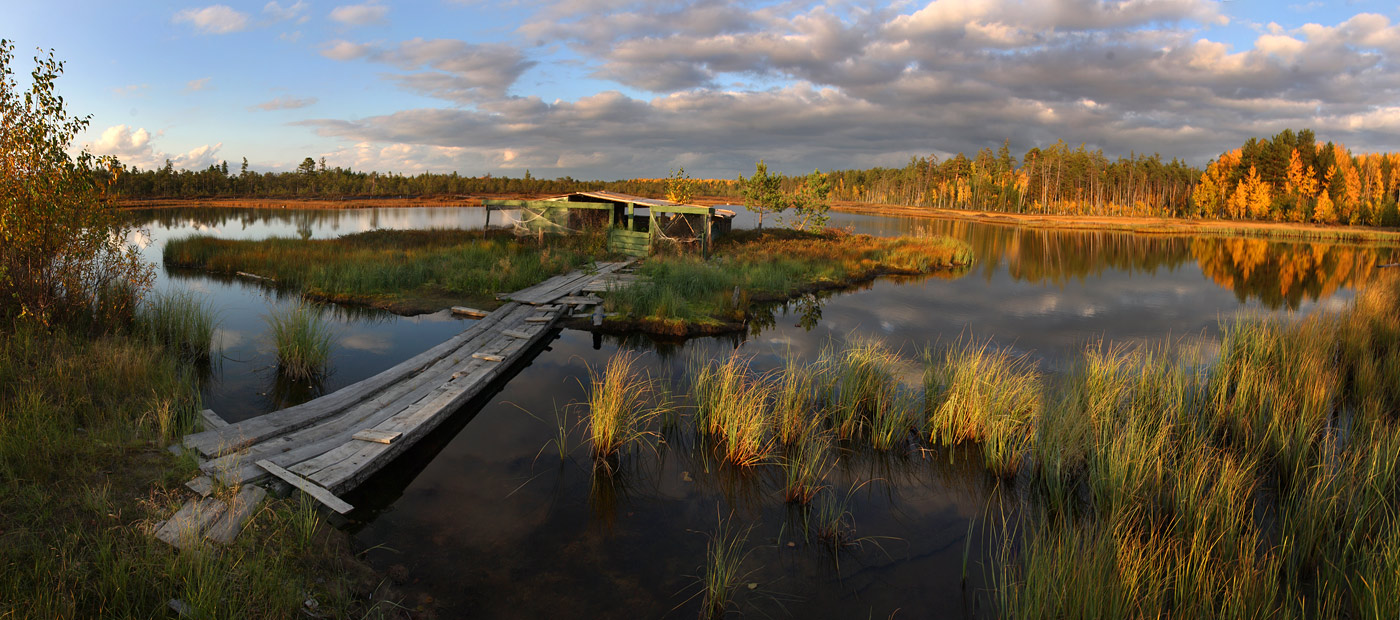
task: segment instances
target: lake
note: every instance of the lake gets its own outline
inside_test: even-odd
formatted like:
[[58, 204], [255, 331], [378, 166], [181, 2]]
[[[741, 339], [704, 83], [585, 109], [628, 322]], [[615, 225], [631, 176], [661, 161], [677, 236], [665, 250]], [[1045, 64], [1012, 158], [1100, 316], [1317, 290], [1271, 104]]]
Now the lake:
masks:
[[[851, 524], [849, 544], [834, 548], [808, 534], [807, 513], [783, 502], [781, 473], [775, 467], [741, 470], [721, 464], [693, 432], [672, 429], [626, 457], [619, 475], [595, 477], [579, 423], [591, 369], [601, 369], [618, 351], [638, 351], [650, 372], [685, 393], [687, 365], [739, 351], [759, 370], [777, 367], [788, 357], [814, 361], [824, 347], [877, 338], [909, 360], [906, 377], [917, 382], [920, 352], [927, 346], [975, 337], [1029, 356], [1050, 374], [1061, 371], [1087, 343], [1215, 342], [1221, 325], [1242, 316], [1294, 317], [1344, 307], [1395, 250], [1357, 245], [1034, 229], [968, 222], [833, 213], [829, 225], [875, 235], [938, 234], [964, 239], [978, 260], [969, 270], [920, 278], [880, 279], [849, 291], [805, 297], [769, 308], [742, 333], [676, 342], [563, 330], [526, 368], [467, 406], [407, 454], [345, 498], [358, 507], [341, 525], [378, 570], [392, 576], [410, 596], [407, 605], [432, 608], [445, 617], [648, 617], [697, 614], [706, 545], [722, 524], [743, 535], [745, 558], [737, 605], [745, 613], [800, 617], [979, 616], [989, 614], [990, 554], [999, 547], [1004, 522], [1015, 523], [1019, 487], [986, 474], [977, 455], [950, 449], [843, 450], [827, 481]], [[410, 317], [346, 306], [323, 306], [335, 329], [330, 375], [316, 383], [281, 380], [264, 318], [273, 307], [297, 300], [253, 281], [158, 267], [158, 290], [188, 289], [208, 295], [219, 312], [219, 359], [204, 372], [203, 404], [229, 420], [242, 420], [298, 403], [371, 376], [460, 332], [469, 322], [443, 312]], [[133, 212], [146, 256], [158, 264], [165, 241], [193, 233], [248, 240], [271, 237], [325, 238], [373, 229], [482, 228], [488, 224], [483, 208], [435, 208], [316, 211], [186, 208]], [[551, 444], [561, 423], [570, 432], [566, 459]], [[509, 226], [509, 212], [495, 212], [489, 226]], [[754, 226], [751, 214], [741, 213], [735, 226]]]

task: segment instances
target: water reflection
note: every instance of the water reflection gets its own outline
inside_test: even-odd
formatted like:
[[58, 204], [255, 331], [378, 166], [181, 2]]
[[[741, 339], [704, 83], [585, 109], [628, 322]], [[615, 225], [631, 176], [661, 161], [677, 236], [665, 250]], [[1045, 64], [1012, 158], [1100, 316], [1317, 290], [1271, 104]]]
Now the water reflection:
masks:
[[[740, 470], [716, 461], [707, 442], [680, 423], [664, 427], [653, 446], [625, 456], [618, 473], [599, 480], [580, 444], [583, 427], [578, 409], [564, 409], [573, 445], [572, 457], [560, 460], [548, 443], [558, 434], [552, 413], [586, 397], [587, 368], [600, 368], [619, 350], [641, 349], [653, 374], [675, 377], [676, 391], [684, 391], [685, 362], [744, 350], [758, 373], [782, 365], [786, 358], [815, 359], [823, 346], [875, 336], [912, 359], [924, 345], [969, 334], [1027, 353], [1053, 368], [1096, 337], [1130, 343], [1204, 333], [1207, 345], [1221, 321], [1246, 312], [1286, 316], [1344, 302], [1374, 274], [1375, 264], [1394, 261], [1393, 249], [1348, 245], [1021, 229], [976, 223], [833, 214], [833, 224], [875, 234], [947, 234], [969, 241], [979, 261], [970, 271], [945, 277], [880, 279], [848, 291], [815, 293], [763, 309], [744, 333], [670, 343], [565, 330], [495, 393], [481, 395], [349, 498], [359, 508], [347, 526], [377, 568], [404, 567], [415, 591], [430, 593], [443, 616], [510, 617], [652, 617], [694, 614], [699, 602], [685, 603], [719, 514], [753, 527], [747, 543], [756, 595], [743, 590], [745, 614], [836, 617], [985, 615], [993, 569], [978, 562], [999, 545], [1001, 509], [1027, 486], [986, 475], [974, 447], [885, 451], [844, 446], [828, 480], [834, 492], [846, 496], [855, 538], [872, 541], [835, 554], [799, 532], [808, 517], [783, 503], [778, 472]], [[444, 313], [406, 318], [380, 311], [328, 305], [321, 312], [335, 323], [331, 373], [319, 386], [278, 383], [263, 315], [298, 298], [255, 282], [188, 271], [162, 270], [158, 287], [200, 290], [220, 309], [223, 358], [206, 370], [205, 405], [237, 421], [373, 375], [458, 333], [467, 324]], [[168, 238], [199, 232], [234, 238], [299, 235], [317, 239], [378, 228], [478, 227], [487, 224], [481, 208], [332, 211], [215, 209], [147, 211], [136, 217], [150, 229], [145, 255], [156, 263]], [[962, 587], [964, 550], [973, 558]]]

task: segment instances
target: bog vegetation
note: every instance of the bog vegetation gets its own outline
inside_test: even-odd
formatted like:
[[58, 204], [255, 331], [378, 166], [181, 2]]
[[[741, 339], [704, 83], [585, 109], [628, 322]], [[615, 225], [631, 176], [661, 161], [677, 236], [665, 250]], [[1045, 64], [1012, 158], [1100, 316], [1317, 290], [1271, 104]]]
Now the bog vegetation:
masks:
[[[1360, 295], [1349, 310], [1295, 321], [1241, 320], [1225, 327], [1218, 355], [1184, 343], [1132, 346], [1090, 342], [1069, 370], [1052, 379], [1034, 363], [983, 341], [964, 340], [926, 350], [921, 364], [878, 342], [853, 342], [826, 348], [810, 363], [792, 361], [763, 372], [741, 351], [691, 362], [683, 415], [668, 414], [670, 429], [635, 425], [626, 436], [653, 450], [695, 450], [718, 462], [779, 481], [764, 492], [808, 516], [806, 534], [839, 548], [853, 525], [840, 505], [839, 463], [871, 450], [900, 458], [965, 448], [978, 452], [988, 474], [1013, 486], [1003, 517], [990, 516], [1003, 542], [987, 560], [993, 568], [993, 600], [1004, 618], [1061, 617], [1392, 618], [1400, 607], [1400, 468], [1394, 456], [1400, 449], [1400, 396], [1393, 388], [1400, 379], [1400, 277], [1390, 276]], [[634, 383], [645, 382], [633, 353], [621, 353], [618, 377], [593, 378], [590, 395], [592, 424], [609, 417]], [[598, 454], [637, 454], [611, 435]], [[640, 399], [631, 420], [657, 421]], [[626, 457], [608, 462], [610, 470], [629, 467]], [[742, 558], [743, 543], [725, 553]]]

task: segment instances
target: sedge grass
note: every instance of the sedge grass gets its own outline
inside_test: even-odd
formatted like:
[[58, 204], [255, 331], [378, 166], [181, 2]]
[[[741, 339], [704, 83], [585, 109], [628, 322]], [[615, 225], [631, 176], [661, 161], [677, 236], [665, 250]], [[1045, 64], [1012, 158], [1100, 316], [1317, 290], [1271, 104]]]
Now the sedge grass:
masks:
[[769, 376], [755, 376], [750, 369], [750, 360], [741, 354], [733, 353], [723, 359], [704, 362], [691, 370], [696, 411], [696, 421], [701, 431], [718, 441], [725, 460], [737, 466], [746, 467], [757, 465], [765, 461], [774, 449], [775, 441], [769, 416], [773, 389]]
[[305, 302], [272, 310], [266, 318], [276, 350], [279, 372], [293, 380], [309, 380], [320, 376], [325, 372], [330, 356], [331, 329], [318, 306]]
[[213, 350], [213, 339], [218, 323], [212, 304], [197, 293], [190, 291], [177, 291], [156, 294], [148, 297], [138, 314], [138, 325], [156, 341], [170, 347], [183, 357], [197, 361], [208, 360]]
[[993, 348], [990, 341], [958, 341], [939, 352], [926, 350], [924, 356], [925, 409], [930, 440], [948, 445], [966, 441], [980, 442], [987, 470], [1006, 478], [1016, 473], [1027, 445], [1028, 430], [1041, 414], [1042, 400], [1039, 374], [1027, 356], [1014, 357], [1008, 350]]
[[639, 353], [629, 351], [613, 355], [601, 371], [589, 368], [590, 384], [587, 417], [587, 432], [596, 468], [611, 472], [616, 470], [616, 460], [622, 452], [653, 435], [648, 425], [651, 419], [662, 415], [672, 407], [669, 394], [642, 366]]

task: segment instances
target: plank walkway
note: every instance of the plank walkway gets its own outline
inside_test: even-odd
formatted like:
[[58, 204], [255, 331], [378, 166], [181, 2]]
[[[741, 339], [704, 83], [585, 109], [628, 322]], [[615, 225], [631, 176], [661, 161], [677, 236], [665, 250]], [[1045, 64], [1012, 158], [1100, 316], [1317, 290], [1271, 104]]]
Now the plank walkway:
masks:
[[[557, 276], [537, 285], [501, 296], [508, 301], [447, 341], [374, 376], [308, 402], [237, 423], [226, 423], [210, 411], [202, 412], [206, 430], [184, 437], [182, 446], [199, 454], [203, 475], [187, 485], [203, 497], [189, 501], [174, 517], [156, 526], [157, 537], [182, 547], [202, 539], [230, 540], [253, 510], [232, 510], [210, 494], [221, 487], [257, 488], [253, 484], [270, 477], [299, 489], [340, 513], [353, 508], [335, 495], [355, 487], [436, 428], [463, 404], [482, 392], [511, 367], [523, 361], [530, 349], [545, 339], [567, 311], [598, 304], [602, 299], [582, 292], [625, 269], [632, 261], [598, 264], [595, 269]], [[230, 516], [241, 517], [235, 524], [225, 523]]]

